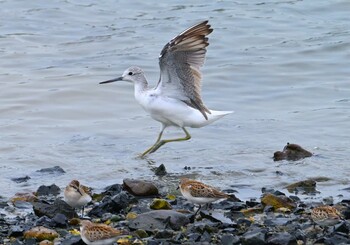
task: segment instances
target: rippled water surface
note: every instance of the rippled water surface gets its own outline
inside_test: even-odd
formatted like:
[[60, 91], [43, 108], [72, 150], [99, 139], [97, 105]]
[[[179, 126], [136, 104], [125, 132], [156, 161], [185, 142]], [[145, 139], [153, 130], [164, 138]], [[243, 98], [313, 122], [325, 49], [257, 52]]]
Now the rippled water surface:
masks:
[[[124, 177], [149, 179], [156, 178], [150, 168], [164, 163], [174, 182], [179, 175], [188, 174], [223, 189], [234, 188], [240, 198], [258, 197], [263, 186], [282, 190], [286, 184], [312, 177], [329, 177], [330, 181], [318, 183], [319, 194], [312, 198], [341, 195], [348, 196], [350, 164], [350, 14], [350, 2], [345, 0], [315, 1], [177, 1], [173, 3], [154, 1], [21, 1], [1, 0], [0, 8], [0, 195], [7, 198], [19, 191], [36, 190], [39, 185], [55, 183], [62, 187], [74, 177], [97, 189], [113, 183], [120, 183]], [[187, 27], [208, 18], [214, 30], [210, 37], [206, 63], [203, 69], [203, 100], [209, 108], [219, 110], [232, 110], [236, 112], [202, 129], [189, 129], [193, 138], [187, 142], [168, 144], [147, 159], [136, 159], [138, 154], [155, 142], [160, 124], [151, 119], [134, 100], [132, 85], [124, 82], [99, 86], [98, 82], [119, 76], [129, 65], [137, 65], [143, 68], [151, 84], [156, 84], [159, 74], [158, 55], [164, 44]], [[272, 162], [273, 151], [282, 150], [286, 142], [297, 143], [315, 153], [314, 157], [295, 162]], [[61, 176], [39, 175], [35, 170], [60, 165], [67, 173]], [[19, 185], [10, 178], [26, 176], [32, 177], [28, 182]], [[178, 129], [169, 129], [165, 136], [172, 137], [183, 134]]]

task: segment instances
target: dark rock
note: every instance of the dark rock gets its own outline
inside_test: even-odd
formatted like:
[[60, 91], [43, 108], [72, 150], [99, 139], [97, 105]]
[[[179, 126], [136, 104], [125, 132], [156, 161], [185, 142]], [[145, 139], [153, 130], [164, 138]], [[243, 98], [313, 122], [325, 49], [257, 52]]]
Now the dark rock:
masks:
[[20, 225], [14, 225], [13, 227], [12, 225], [8, 232], [8, 237], [18, 237], [23, 235], [24, 231], [24, 227]]
[[102, 201], [102, 203], [97, 206], [93, 207], [93, 208], [88, 214], [89, 216], [96, 217], [101, 217], [106, 213], [118, 213], [122, 210], [128, 207], [131, 199], [129, 195], [125, 192], [120, 192], [120, 193], [112, 197], [106, 196]]
[[140, 180], [124, 179], [123, 182], [123, 186], [125, 190], [126, 190], [133, 195], [138, 196], [158, 196], [159, 194], [158, 188], [151, 182]]
[[250, 201], [246, 201], [246, 206], [249, 207], [254, 207], [260, 204], [260, 203], [254, 200], [248, 200]]
[[137, 217], [129, 222], [129, 228], [136, 230], [138, 229], [142, 229], [146, 231], [152, 231], [155, 229], [163, 230], [169, 228], [175, 230], [179, 230], [183, 226], [187, 225], [190, 222], [187, 216], [181, 213], [175, 211], [169, 210], [155, 210], [157, 211], [152, 211], [138, 215]]
[[23, 176], [25, 177], [11, 178], [11, 180], [17, 183], [21, 183], [26, 182], [30, 179], [32, 179], [28, 176]]
[[174, 234], [172, 230], [167, 230], [168, 229], [164, 230], [161, 230], [157, 232], [154, 236], [154, 238], [159, 239], [164, 239], [171, 238], [173, 235]]
[[297, 245], [297, 241], [296, 238], [287, 232], [282, 232], [280, 233], [274, 234], [267, 239], [268, 244], [275, 245]]
[[47, 196], [51, 195], [56, 196], [60, 194], [61, 190], [57, 185], [53, 184], [48, 186], [47, 185], [43, 185], [39, 186], [38, 190], [36, 192], [38, 196]]
[[26, 245], [37, 245], [37, 240], [34, 238], [28, 238], [30, 239], [25, 239], [23, 244]]
[[36, 220], [35, 225], [36, 226], [51, 226], [51, 222], [52, 222], [51, 218], [50, 218], [46, 216], [44, 216], [40, 217], [40, 218]]
[[154, 171], [156, 176], [165, 176], [167, 173], [166, 169], [164, 165], [165, 164], [161, 164], [161, 165], [153, 170]]
[[58, 166], [53, 166], [55, 167], [45, 168], [35, 171], [41, 173], [56, 174], [64, 174], [65, 172], [62, 168]]
[[350, 239], [344, 236], [339, 234], [335, 234], [334, 236], [329, 237], [325, 237], [324, 242], [324, 244], [329, 245], [335, 245], [350, 244]]
[[196, 242], [198, 242], [200, 240], [201, 236], [201, 234], [199, 233], [192, 233], [188, 235], [188, 237], [189, 241]]
[[105, 188], [105, 190], [102, 194], [103, 196], [107, 195], [109, 196], [113, 196], [118, 194], [123, 190], [123, 186], [119, 184], [115, 184], [110, 186], [109, 186]]
[[68, 222], [67, 218], [64, 214], [60, 213], [57, 213], [52, 219], [53, 228], [54, 227], [66, 228], [68, 226]]
[[248, 231], [242, 235], [241, 239], [242, 245], [262, 245], [267, 244], [266, 241], [266, 230], [258, 228], [254, 228], [254, 229]]
[[54, 203], [50, 204], [42, 202], [37, 202], [33, 203], [33, 207], [34, 211], [35, 214], [40, 217], [42, 216], [46, 216], [50, 218], [53, 218], [56, 214], [60, 213], [64, 215], [69, 218], [73, 218], [78, 217], [78, 216], [74, 209], [70, 207], [67, 203], [60, 199], [56, 199]]
[[79, 235], [77, 236], [70, 236], [60, 242], [60, 245], [85, 245], [85, 244], [82, 240], [80, 236]]
[[21, 209], [32, 209], [32, 203], [24, 201], [19, 200], [17, 201], [16, 201], [13, 203], [16, 208]]
[[342, 222], [340, 223], [335, 225], [334, 227], [334, 231], [348, 234], [349, 232], [349, 224], [345, 223], [347, 222]]
[[209, 232], [205, 231], [204, 231], [201, 236], [200, 241], [203, 242], [207, 242], [209, 244], [210, 241], [211, 243], [211, 236]]
[[280, 151], [275, 152], [273, 157], [274, 161], [286, 160], [290, 160], [294, 161], [302, 159], [307, 157], [311, 157], [312, 155], [312, 153], [304, 149], [300, 146], [296, 144], [293, 144], [287, 143], [282, 152]]
[[294, 193], [299, 194], [297, 193], [306, 194], [313, 194], [317, 192], [316, 189], [316, 181], [312, 180], [303, 180], [305, 181], [300, 181], [289, 185], [285, 188], [291, 193]]
[[221, 237], [221, 245], [232, 245], [239, 244], [240, 242], [240, 240], [238, 236], [230, 234], [226, 234]]

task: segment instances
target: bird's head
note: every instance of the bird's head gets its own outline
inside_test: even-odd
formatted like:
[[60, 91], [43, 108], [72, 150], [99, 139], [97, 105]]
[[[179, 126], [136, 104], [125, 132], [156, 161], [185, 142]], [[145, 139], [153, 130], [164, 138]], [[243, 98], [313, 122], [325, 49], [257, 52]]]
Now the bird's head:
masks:
[[122, 81], [133, 82], [133, 83], [137, 81], [143, 81], [144, 79], [144, 73], [142, 69], [138, 67], [134, 66], [132, 66], [125, 70], [122, 76], [117, 78], [111, 79], [106, 81], [100, 82], [100, 84], [111, 83], [111, 82]]

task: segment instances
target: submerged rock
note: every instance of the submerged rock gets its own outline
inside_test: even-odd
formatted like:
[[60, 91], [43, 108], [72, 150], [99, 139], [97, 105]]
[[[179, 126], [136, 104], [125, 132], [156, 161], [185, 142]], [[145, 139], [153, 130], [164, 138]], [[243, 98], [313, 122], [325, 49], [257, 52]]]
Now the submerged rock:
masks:
[[35, 171], [41, 173], [56, 174], [63, 174], [66, 172], [59, 166], [53, 166], [55, 167], [45, 168]]
[[133, 195], [138, 196], [155, 196], [159, 195], [159, 192], [157, 187], [151, 182], [140, 180], [124, 179], [123, 182], [124, 189], [126, 190]]
[[11, 178], [11, 180], [17, 183], [21, 183], [26, 182], [30, 179], [32, 179], [27, 175], [23, 177]]
[[303, 180], [305, 181], [300, 181], [289, 185], [285, 188], [291, 193], [297, 192], [296, 193], [302, 192], [302, 194], [312, 194], [317, 192], [316, 189], [316, 181], [312, 180]]
[[155, 210], [157, 211], [152, 211], [140, 214], [134, 219], [129, 221], [129, 228], [136, 230], [142, 229], [146, 231], [153, 231], [156, 229], [163, 230], [169, 228], [175, 230], [179, 230], [181, 227], [186, 225], [190, 222], [187, 216], [178, 212], [170, 210]]
[[164, 165], [165, 164], [161, 164], [161, 165], [153, 170], [154, 171], [156, 176], [165, 176], [167, 173], [166, 169]]
[[273, 157], [274, 161], [286, 160], [290, 160], [294, 161], [302, 159], [307, 157], [311, 157], [312, 155], [312, 153], [304, 149], [300, 146], [296, 144], [293, 144], [287, 143], [282, 152], [281, 151], [277, 151], [275, 152]]
[[37, 226], [39, 227], [35, 227], [29, 230], [24, 233], [24, 238], [27, 239], [34, 238], [39, 241], [47, 240], [51, 241], [58, 237], [59, 236], [57, 232], [56, 231], [42, 226]]

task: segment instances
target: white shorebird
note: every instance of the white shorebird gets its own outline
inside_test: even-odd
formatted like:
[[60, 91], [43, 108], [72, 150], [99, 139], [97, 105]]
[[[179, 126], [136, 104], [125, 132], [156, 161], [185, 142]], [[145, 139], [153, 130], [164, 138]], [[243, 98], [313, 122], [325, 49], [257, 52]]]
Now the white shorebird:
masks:
[[[160, 73], [160, 78], [156, 87], [149, 89], [147, 80], [142, 69], [134, 66], [128, 68], [121, 77], [102, 82], [100, 84], [122, 81], [132, 82], [134, 85], [134, 92], [135, 98], [145, 111], [149, 112], [153, 119], [158, 121], [162, 124], [159, 135], [155, 143], [151, 147], [141, 154], [141, 157], [154, 152], [166, 143], [170, 142], [190, 140], [191, 136], [185, 127], [199, 128], [210, 124], [228, 114], [232, 113], [232, 111], [219, 111], [209, 110], [204, 104], [201, 98], [201, 75], [200, 68], [204, 63], [206, 51], [206, 47], [209, 45], [207, 36], [213, 31], [206, 20], [191, 27], [178, 35], [165, 45], [161, 52], [159, 57]], [[179, 138], [162, 140], [161, 138], [164, 131], [168, 126], [180, 127], [185, 132], [185, 137]]]
[[85, 191], [83, 186], [80, 184], [78, 180], [72, 180], [66, 187], [64, 191], [64, 198], [65, 202], [73, 208], [75, 209], [78, 208], [82, 208], [82, 218], [84, 214], [84, 206], [92, 200], [91, 196]]

